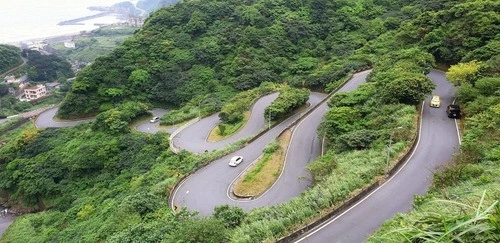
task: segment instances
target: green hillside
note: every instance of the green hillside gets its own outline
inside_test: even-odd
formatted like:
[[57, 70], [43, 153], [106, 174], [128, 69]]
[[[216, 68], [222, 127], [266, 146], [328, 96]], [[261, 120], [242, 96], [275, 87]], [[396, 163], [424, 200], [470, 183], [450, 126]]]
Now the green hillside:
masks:
[[[400, 242], [413, 237], [415, 242], [426, 241], [418, 234], [425, 231], [436, 232], [447, 222], [461, 223], [477, 215], [476, 211], [451, 208], [441, 209], [445, 204], [432, 204], [433, 199], [442, 198], [478, 206], [484, 189], [486, 194], [481, 212], [488, 211], [479, 226], [471, 225], [473, 236], [467, 238], [469, 230], [459, 235], [472, 242], [497, 241], [499, 209], [487, 210], [498, 198], [499, 130], [500, 2], [492, 0], [429, 1], [353, 0], [259, 0], [255, 1], [227, 0], [188, 1], [158, 10], [150, 16], [144, 27], [109, 54], [98, 59], [78, 75], [59, 112], [60, 117], [73, 117], [99, 113], [95, 123], [66, 128], [34, 129], [30, 123], [1, 137], [5, 144], [0, 147], [0, 187], [3, 200], [14, 208], [35, 212], [18, 218], [3, 235], [2, 242], [272, 242], [313, 220], [357, 190], [383, 174], [386, 164], [385, 144], [392, 128], [402, 126], [406, 128], [394, 135], [390, 154], [399, 154], [409, 145], [415, 126], [416, 104], [434, 88], [425, 74], [433, 67], [450, 67], [447, 77], [458, 85], [458, 101], [465, 111], [461, 126], [464, 131], [463, 146], [454, 166], [447, 168], [435, 178], [436, 184], [428, 195], [416, 198], [417, 217], [401, 215], [382, 229], [382, 236], [371, 239], [380, 242]], [[313, 186], [289, 202], [246, 212], [231, 206], [218, 206], [213, 217], [200, 217], [183, 209], [173, 213], [166, 203], [172, 188], [185, 175], [218, 156], [222, 152], [195, 154], [184, 152], [175, 155], [168, 147], [168, 135], [162, 132], [154, 135], [131, 132], [129, 125], [134, 118], [145, 113], [148, 104], [183, 105], [213, 102], [217, 110], [237, 92], [254, 88], [265, 82], [287, 83], [291, 86], [330, 91], [355, 71], [374, 68], [368, 82], [354, 92], [337, 96], [327, 104], [331, 107], [318, 130], [329, 142], [328, 154], [309, 165], [315, 180]], [[400, 235], [406, 228], [417, 229]], [[437, 220], [435, 210], [443, 216]]]
[[13, 46], [0, 44], [0, 74], [1, 74], [21, 64], [22, 62], [21, 56], [21, 52], [18, 47]]
[[333, 2], [329, 1], [260, 1], [250, 4], [244, 1], [186, 1], [173, 7], [161, 9], [150, 16], [143, 28], [112, 53], [95, 61], [94, 65], [80, 74], [72, 90], [61, 107], [59, 115], [64, 117], [105, 110], [126, 100], [149, 102], [153, 101], [179, 105], [197, 96], [210, 93], [217, 99], [228, 90], [246, 90], [257, 86], [264, 81], [287, 82], [293, 85], [320, 88], [333, 81], [345, 76], [348, 72], [370, 66], [372, 61], [368, 55], [354, 53], [359, 48], [387, 31], [383, 18], [391, 13], [397, 6], [386, 7], [372, 2], [358, 1]]

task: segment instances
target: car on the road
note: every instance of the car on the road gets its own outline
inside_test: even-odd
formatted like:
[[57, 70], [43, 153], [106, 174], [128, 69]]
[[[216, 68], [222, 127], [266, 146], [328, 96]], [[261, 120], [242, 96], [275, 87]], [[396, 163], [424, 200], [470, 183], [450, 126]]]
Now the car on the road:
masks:
[[149, 121], [152, 123], [154, 123], [160, 120], [160, 118], [155, 116], [156, 117], [154, 117]]
[[238, 165], [242, 162], [243, 162], [243, 157], [241, 156], [235, 156], [233, 157], [232, 157], [229, 163], [229, 167], [230, 166], [234, 167]]
[[460, 107], [457, 105], [452, 104], [452, 105], [447, 106], [446, 112], [448, 117], [451, 118], [460, 118], [461, 112]]
[[432, 107], [439, 108], [441, 103], [440, 98], [439, 96], [435, 95], [434, 95], [430, 103], [430, 107]]

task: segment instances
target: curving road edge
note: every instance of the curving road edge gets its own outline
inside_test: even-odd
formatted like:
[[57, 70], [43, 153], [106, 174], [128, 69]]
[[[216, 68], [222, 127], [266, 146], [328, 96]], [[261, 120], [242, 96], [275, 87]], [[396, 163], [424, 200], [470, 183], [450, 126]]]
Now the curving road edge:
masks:
[[[327, 96], [323, 94], [316, 103], [310, 101], [312, 107], [304, 115], [296, 114], [265, 133], [242, 149], [214, 161], [182, 180], [173, 191], [170, 198], [170, 205], [173, 209], [181, 207], [186, 207], [191, 210], [196, 210], [202, 215], [211, 215], [215, 206], [226, 204], [240, 207], [247, 211], [262, 206], [275, 205], [289, 200], [299, 195], [311, 185], [311, 177], [306, 165], [321, 154], [321, 143], [316, 134], [316, 130], [328, 108], [325, 100]], [[289, 151], [282, 174], [272, 187], [264, 194], [253, 200], [234, 200], [228, 196], [228, 191], [235, 178], [248, 168], [251, 161], [255, 161], [261, 154], [265, 146], [274, 139], [284, 130], [291, 127], [293, 131], [293, 137], [289, 146]], [[336, 92], [355, 90], [365, 80], [369, 71], [365, 71], [355, 75]], [[244, 156], [244, 162], [237, 167], [228, 167], [229, 158], [236, 155]]]
[[58, 106], [51, 108], [44, 111], [37, 116], [34, 123], [37, 128], [59, 127], [69, 127], [79, 125], [79, 124], [91, 122], [95, 120], [95, 118], [84, 119], [80, 120], [70, 121], [58, 121], [54, 120], [54, 118], [59, 108]]
[[429, 108], [424, 101], [422, 106], [419, 132], [419, 136], [414, 149], [409, 156], [390, 178], [381, 185], [377, 186], [353, 205], [339, 212], [305, 233], [297, 237], [286, 237], [279, 241], [283, 242], [364, 242], [385, 221], [391, 218], [396, 214], [406, 212], [411, 209], [414, 195], [423, 195], [431, 185], [434, 171], [450, 161], [454, 153], [458, 152], [460, 143], [459, 131], [455, 120], [447, 117], [445, 112], [446, 106], [454, 102], [455, 89], [446, 79], [443, 72], [434, 70], [428, 75], [436, 85], [435, 94], [441, 96], [442, 104], [440, 108]]

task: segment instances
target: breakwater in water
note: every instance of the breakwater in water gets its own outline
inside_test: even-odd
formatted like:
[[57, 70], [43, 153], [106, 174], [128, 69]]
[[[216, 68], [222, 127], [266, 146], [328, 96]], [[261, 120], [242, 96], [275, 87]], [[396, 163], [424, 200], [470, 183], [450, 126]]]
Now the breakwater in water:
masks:
[[84, 25], [84, 23], [81, 23], [81, 22], [93, 19], [107, 16], [113, 13], [111, 12], [104, 12], [97, 14], [79, 18], [77, 18], [65, 21], [59, 22], [58, 25]]

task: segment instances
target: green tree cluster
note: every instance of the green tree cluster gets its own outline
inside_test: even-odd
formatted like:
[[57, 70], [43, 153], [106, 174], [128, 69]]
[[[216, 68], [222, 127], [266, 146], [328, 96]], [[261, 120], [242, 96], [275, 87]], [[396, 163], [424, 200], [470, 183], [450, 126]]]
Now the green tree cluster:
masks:
[[239, 93], [229, 100], [221, 109], [219, 116], [223, 123], [234, 124], [239, 122], [243, 120], [244, 113], [249, 110], [250, 107], [256, 99], [266, 94], [276, 91], [279, 87], [269, 82], [263, 82], [259, 87]]
[[[102, 110], [101, 104], [108, 103], [116, 104], [129, 100], [156, 102], [180, 105], [200, 95], [204, 95], [231, 88], [239, 90], [247, 90], [258, 86], [264, 82], [287, 82], [294, 86], [322, 89], [329, 83], [341, 78], [350, 72], [369, 67], [372, 61], [368, 55], [361, 53], [356, 54], [355, 50], [387, 31], [380, 18], [391, 9], [372, 2], [357, 2], [343, 1], [335, 3], [326, 0], [295, 3], [288, 3], [277, 1], [259, 1], [248, 3], [241, 1], [224, 1], [214, 0], [205, 2], [184, 1], [173, 6], [161, 9], [151, 14], [143, 28], [108, 55], [98, 58], [89, 70], [78, 75], [73, 88], [62, 105], [58, 115], [62, 117], [96, 112]], [[129, 78], [131, 73], [137, 69], [146, 70], [150, 78], [143, 83], [140, 90], [136, 90]], [[121, 89], [123, 95], [109, 97], [107, 90], [111, 88]]]
[[129, 125], [132, 120], [138, 116], [146, 114], [148, 109], [147, 105], [137, 102], [127, 102], [115, 108], [103, 112], [96, 116], [96, 121], [92, 124], [93, 130], [100, 130], [107, 131], [113, 133], [122, 133], [130, 131]]
[[5, 72], [21, 64], [22, 62], [20, 49], [14, 46], [0, 44], [0, 74]]
[[285, 117], [296, 109], [304, 105], [308, 101], [310, 93], [309, 89], [298, 89], [284, 86], [286, 87], [281, 88], [279, 96], [265, 109], [265, 113], [266, 119], [277, 120]]
[[52, 82], [59, 79], [64, 79], [74, 77], [74, 74], [71, 68], [71, 64], [67, 61], [57, 56], [53, 55], [44, 55], [39, 52], [34, 50], [24, 49], [22, 52], [22, 56], [28, 59], [27, 66], [28, 64], [28, 76], [32, 81], [39, 82]]

